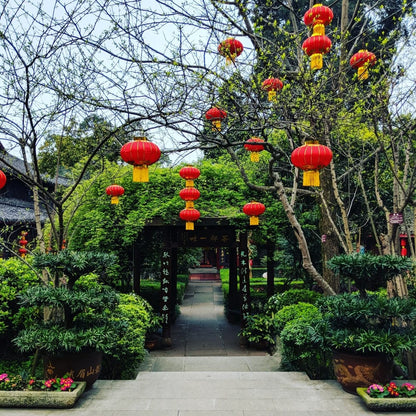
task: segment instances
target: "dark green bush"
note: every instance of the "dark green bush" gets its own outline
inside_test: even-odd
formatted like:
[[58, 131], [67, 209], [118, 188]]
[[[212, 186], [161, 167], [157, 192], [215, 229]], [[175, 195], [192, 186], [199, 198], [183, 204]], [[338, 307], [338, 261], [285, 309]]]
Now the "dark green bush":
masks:
[[276, 330], [279, 335], [283, 329], [288, 322], [292, 320], [303, 319], [312, 320], [312, 318], [321, 318], [322, 316], [317, 307], [309, 303], [301, 302], [291, 305], [285, 306], [277, 312], [274, 316], [274, 325]]
[[120, 302], [113, 314], [111, 320], [121, 322], [124, 326], [123, 330], [120, 337], [109, 352], [104, 356], [103, 367], [101, 378], [114, 379], [128, 379], [135, 378], [139, 364], [141, 363], [146, 353], [144, 346], [146, 333], [154, 330], [155, 315], [152, 308], [148, 302], [139, 296], [134, 294], [120, 294]]
[[310, 316], [303, 318], [289, 321], [285, 326], [280, 335], [282, 358], [282, 368], [291, 371], [305, 371], [311, 379], [328, 379], [333, 378], [332, 359], [332, 353], [325, 340], [325, 322], [321, 319]]
[[273, 295], [274, 296], [270, 297], [265, 306], [265, 312], [270, 315], [275, 314], [281, 309], [285, 306], [296, 304], [300, 302], [304, 302], [312, 304], [315, 304], [316, 302], [322, 295], [316, 292], [310, 290], [304, 289], [292, 289], [285, 292]]
[[27, 256], [26, 260], [27, 264], [18, 258], [14, 257], [6, 260], [0, 260], [0, 334], [7, 332], [14, 334], [26, 323], [32, 321], [34, 317], [34, 313], [33, 309], [21, 308], [18, 303], [18, 294], [30, 287], [40, 283], [40, 278], [30, 266], [32, 262], [32, 258]]
[[262, 314], [256, 314], [248, 316], [245, 327], [240, 331], [239, 335], [243, 337], [250, 343], [256, 344], [264, 342], [268, 342], [272, 347], [276, 341], [276, 333], [273, 320], [272, 318], [266, 315]]

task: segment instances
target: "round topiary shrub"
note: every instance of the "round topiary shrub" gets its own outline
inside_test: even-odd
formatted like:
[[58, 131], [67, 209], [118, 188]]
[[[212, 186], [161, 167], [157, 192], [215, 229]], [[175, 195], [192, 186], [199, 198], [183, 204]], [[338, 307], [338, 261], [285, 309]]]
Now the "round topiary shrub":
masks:
[[321, 314], [316, 306], [309, 303], [301, 302], [291, 305], [285, 306], [277, 312], [274, 316], [274, 325], [278, 334], [280, 334], [283, 329], [288, 322], [293, 320], [304, 319], [320, 318]]
[[309, 290], [305, 289], [292, 289], [282, 293], [276, 294], [270, 297], [265, 306], [265, 313], [269, 315], [278, 313], [277, 312], [285, 306], [296, 304], [302, 302], [313, 304], [319, 299], [322, 295], [314, 291]]

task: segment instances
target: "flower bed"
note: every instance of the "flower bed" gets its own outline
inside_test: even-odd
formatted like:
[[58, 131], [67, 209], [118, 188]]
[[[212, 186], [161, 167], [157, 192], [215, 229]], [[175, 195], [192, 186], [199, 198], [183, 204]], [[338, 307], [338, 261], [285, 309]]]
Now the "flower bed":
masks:
[[395, 382], [391, 382], [383, 386], [376, 384], [371, 385], [367, 388], [357, 388], [357, 394], [361, 397], [368, 408], [375, 411], [416, 411], [416, 391], [414, 383], [406, 382], [397, 383]]
[[45, 408], [68, 408], [73, 407], [75, 403], [84, 391], [86, 386], [86, 382], [75, 382], [69, 377], [56, 378], [47, 380], [37, 380], [34, 378], [25, 379], [20, 376], [12, 376], [5, 373], [0, 375], [0, 407]]

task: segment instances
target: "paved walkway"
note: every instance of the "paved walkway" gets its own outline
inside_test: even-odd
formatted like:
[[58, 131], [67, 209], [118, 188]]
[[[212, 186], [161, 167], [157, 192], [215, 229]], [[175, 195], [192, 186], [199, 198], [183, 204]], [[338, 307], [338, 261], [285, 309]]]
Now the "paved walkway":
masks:
[[[344, 392], [335, 381], [312, 381], [302, 372], [279, 372], [279, 355], [271, 356], [265, 352], [248, 350], [239, 345], [237, 335], [239, 327], [228, 323], [224, 318], [222, 296], [219, 282], [190, 282], [181, 310], [182, 314], [173, 327], [172, 335], [174, 346], [170, 349], [151, 352], [142, 365], [136, 380], [110, 381], [98, 380], [89, 391], [84, 394], [74, 408], [65, 410], [29, 409], [0, 409], [0, 415], [21, 416], [51, 415], [98, 416], [317, 416], [354, 416], [375, 414], [365, 408], [358, 397]], [[404, 413], [383, 413], [383, 415], [398, 416]]]

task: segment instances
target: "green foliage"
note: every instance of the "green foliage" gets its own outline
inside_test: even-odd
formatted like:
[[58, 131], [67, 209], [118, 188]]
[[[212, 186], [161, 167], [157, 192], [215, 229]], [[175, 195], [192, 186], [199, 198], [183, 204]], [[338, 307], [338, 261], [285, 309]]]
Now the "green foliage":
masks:
[[310, 315], [306, 317], [289, 321], [285, 326], [280, 335], [280, 339], [282, 347], [282, 367], [288, 370], [305, 371], [311, 379], [324, 379], [333, 378], [332, 369], [332, 353], [325, 340], [323, 333], [325, 332], [324, 323], [321, 319]]
[[259, 343], [266, 342], [273, 346], [276, 341], [276, 332], [272, 318], [263, 314], [256, 314], [254, 315], [250, 315], [247, 317], [245, 325], [239, 333], [239, 337], [240, 336], [244, 337], [249, 343]]
[[125, 325], [122, 335], [104, 357], [103, 366], [102, 378], [119, 379], [129, 379], [134, 378], [137, 374], [137, 367], [143, 359], [146, 352], [144, 346], [146, 333], [155, 331], [160, 325], [160, 319], [154, 313], [152, 308], [149, 303], [142, 298], [134, 294], [122, 294], [120, 297], [120, 302], [111, 318], [112, 321], [121, 322]]
[[84, 275], [94, 272], [103, 273], [116, 262], [116, 257], [111, 254], [99, 252], [80, 252], [69, 250], [64, 250], [56, 253], [39, 254], [33, 257], [33, 265], [40, 270], [46, 268], [52, 276], [56, 286], [58, 286], [60, 278], [68, 279], [67, 284], [71, 290], [78, 278]]
[[26, 308], [19, 308], [17, 297], [19, 293], [32, 286], [40, 283], [40, 278], [30, 266], [32, 260], [31, 256], [26, 258], [26, 263], [19, 258], [14, 257], [6, 260], [0, 260], [0, 334], [10, 330], [13, 334], [21, 327], [24, 322], [28, 323], [33, 317], [34, 311]]
[[413, 324], [416, 318], [416, 300], [412, 299], [396, 298], [391, 299], [376, 295], [369, 295], [365, 299], [355, 294], [346, 294], [326, 298], [322, 298], [317, 304], [328, 326], [326, 337], [329, 346], [336, 349], [365, 352], [381, 352], [394, 357], [401, 352], [409, 350], [416, 344], [416, 331]]
[[310, 320], [313, 318], [319, 319], [321, 316], [317, 307], [311, 304], [303, 302], [298, 302], [300, 303], [285, 306], [278, 311], [274, 316], [274, 323], [277, 333], [280, 334], [283, 329], [288, 322], [293, 320], [304, 319]]
[[270, 297], [265, 307], [265, 313], [270, 315], [275, 314], [281, 309], [285, 306], [296, 304], [300, 302], [304, 302], [314, 304], [322, 295], [316, 292], [310, 290], [304, 289], [292, 289], [285, 292], [273, 295], [274, 296]]
[[409, 258], [395, 255], [384, 255], [376, 256], [368, 253], [362, 254], [354, 253], [356, 254], [345, 254], [333, 257], [327, 262], [327, 266], [335, 273], [339, 274], [341, 278], [350, 283], [353, 282], [360, 292], [364, 297], [366, 290], [373, 290], [381, 286], [384, 286], [387, 281], [404, 272], [412, 269], [412, 262]]

